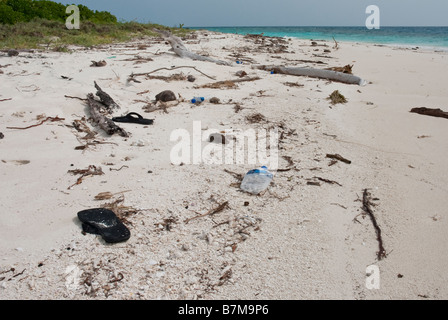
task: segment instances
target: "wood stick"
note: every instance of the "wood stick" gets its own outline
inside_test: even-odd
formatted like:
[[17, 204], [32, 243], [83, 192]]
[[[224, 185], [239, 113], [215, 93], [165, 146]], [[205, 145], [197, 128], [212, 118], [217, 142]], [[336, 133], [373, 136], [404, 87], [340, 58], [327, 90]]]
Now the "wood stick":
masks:
[[83, 101], [88, 101], [88, 99], [86, 99], [78, 97], [66, 95], [64, 95], [64, 97], [73, 99], [77, 99]]
[[343, 162], [349, 164], [351, 164], [351, 161], [347, 159], [346, 159], [340, 155], [338, 154], [327, 154], [326, 157], [329, 158], [335, 159]]
[[219, 65], [225, 65], [229, 66], [231, 63], [224, 61], [205, 56], [200, 55], [192, 52], [187, 49], [180, 38], [171, 34], [169, 31], [155, 29], [156, 32], [158, 32], [165, 37], [165, 40], [169, 42], [173, 50], [179, 57], [184, 58], [188, 58], [193, 60], [213, 62]]
[[104, 130], [107, 134], [112, 135], [116, 133], [123, 137], [128, 137], [129, 135], [127, 132], [118, 126], [110, 119], [101, 114], [100, 110], [104, 105], [94, 99], [93, 93], [89, 93], [87, 96], [89, 107], [90, 112], [93, 119], [99, 126], [100, 128]]
[[211, 210], [204, 214], [200, 215], [190, 218], [187, 219], [186, 218], [185, 223], [187, 223], [192, 220], [195, 219], [209, 215], [213, 215], [217, 213], [222, 211], [223, 210], [227, 207], [228, 207], [228, 201], [225, 201], [225, 202], [221, 204], [217, 207]]
[[319, 177], [314, 177], [314, 178], [319, 180], [323, 182], [325, 182], [331, 184], [336, 184], [340, 186], [342, 186], [341, 184], [336, 181], [331, 180]]
[[308, 76], [308, 77], [324, 79], [345, 83], [350, 84], [356, 84], [362, 86], [366, 86], [367, 82], [359, 77], [353, 75], [335, 71], [329, 70], [312, 68], [294, 67], [288, 67], [269, 65], [256, 65], [251, 67], [262, 70], [273, 71], [274, 73], [290, 75], [297, 76]]
[[34, 127], [39, 126], [46, 122], [46, 121], [50, 121], [52, 122], [65, 120], [65, 118], [60, 118], [56, 116], [57, 117], [48, 117], [40, 122], [41, 123], [36, 124], [26, 127], [7, 127], [7, 129], [22, 129], [20, 130], [28, 129]]

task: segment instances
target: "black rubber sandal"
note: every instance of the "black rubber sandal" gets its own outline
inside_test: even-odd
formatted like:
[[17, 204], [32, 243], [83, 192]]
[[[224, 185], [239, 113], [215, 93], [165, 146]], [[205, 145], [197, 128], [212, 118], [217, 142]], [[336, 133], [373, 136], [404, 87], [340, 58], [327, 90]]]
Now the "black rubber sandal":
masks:
[[93, 209], [89, 209], [78, 212], [78, 217], [82, 224], [83, 231], [87, 233], [101, 235], [104, 240], [109, 243], [114, 243], [126, 241], [130, 238], [130, 232], [128, 228], [120, 221], [113, 211], [103, 208], [97, 208]]
[[115, 117], [111, 119], [115, 122], [119, 122], [134, 123], [146, 125], [151, 125], [154, 123], [154, 119], [147, 119], [143, 118], [140, 114], [133, 112], [131, 112], [125, 116], [119, 117]]

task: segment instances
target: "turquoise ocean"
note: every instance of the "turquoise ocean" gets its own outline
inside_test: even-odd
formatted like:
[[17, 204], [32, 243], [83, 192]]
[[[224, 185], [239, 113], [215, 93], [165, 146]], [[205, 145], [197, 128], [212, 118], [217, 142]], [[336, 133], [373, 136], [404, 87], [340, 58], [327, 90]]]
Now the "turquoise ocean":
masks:
[[282, 37], [291, 37], [303, 39], [324, 40], [333, 41], [333, 36], [336, 41], [347, 42], [361, 42], [387, 45], [411, 47], [433, 48], [448, 51], [448, 27], [382, 27], [379, 29], [372, 29], [370, 30], [365, 27], [279, 27], [274, 27], [192, 27], [192, 29], [202, 29], [224, 33], [243, 34], [259, 34], [263, 33], [265, 36]]

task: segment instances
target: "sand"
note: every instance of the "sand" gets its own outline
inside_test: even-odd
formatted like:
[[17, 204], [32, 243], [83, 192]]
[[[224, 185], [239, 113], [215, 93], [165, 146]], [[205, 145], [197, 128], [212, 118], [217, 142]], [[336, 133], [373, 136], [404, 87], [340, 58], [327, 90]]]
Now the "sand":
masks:
[[[73, 47], [71, 53], [46, 52], [22, 53], [15, 57], [1, 56], [0, 129], [4, 136], [0, 141], [0, 240], [0, 299], [270, 299], [275, 300], [294, 299], [448, 299], [448, 279], [445, 270], [448, 263], [447, 183], [448, 120], [410, 113], [412, 107], [422, 107], [448, 109], [445, 76], [448, 71], [448, 53], [427, 49], [403, 48], [340, 42], [337, 51], [331, 42], [318, 42], [319, 46], [312, 46], [310, 41], [291, 39], [269, 46], [271, 41], [202, 31], [195, 38], [183, 40], [189, 50], [230, 62], [230, 66], [178, 58], [162, 39], [149, 39], [88, 49]], [[267, 191], [258, 196], [242, 192], [237, 179], [230, 171], [241, 175], [254, 167], [251, 163], [235, 164], [173, 163], [170, 154], [177, 141], [169, 140], [173, 131], [183, 129], [191, 133], [200, 121], [201, 133], [209, 129], [223, 130], [278, 129], [282, 133], [279, 154], [278, 171]], [[85, 142], [72, 126], [73, 122], [90, 116], [85, 102], [65, 96], [85, 98], [88, 93], [95, 93], [94, 80], [122, 107], [113, 116], [136, 112], [155, 121], [153, 125], [119, 124], [132, 135], [127, 139], [118, 135], [109, 136], [90, 123], [89, 128], [98, 132], [96, 140], [106, 143], [93, 145], [83, 150], [74, 150]], [[77, 212], [86, 209], [100, 207], [122, 197], [122, 204], [135, 210], [124, 220], [132, 235], [127, 242], [107, 244], [97, 235], [83, 234]], [[369, 82], [363, 87], [324, 80], [275, 74], [251, 68], [252, 64], [266, 64], [323, 68], [353, 64], [353, 73]], [[147, 72], [175, 66], [194, 66], [204, 74], [190, 68], [159, 71], [151, 75], [167, 76], [177, 73], [196, 76], [195, 82], [139, 78], [140, 83], [127, 81], [131, 73]], [[171, 90], [184, 101], [167, 109], [145, 113], [143, 100], [152, 101], [162, 90]], [[372, 221], [361, 209], [364, 189], [370, 192], [373, 213], [380, 228], [387, 256], [378, 261], [378, 240]], [[236, 87], [216, 89], [200, 88], [204, 84], [239, 78], [234, 74], [240, 70], [262, 79], [238, 83]], [[85, 169], [91, 165], [101, 168], [104, 174], [86, 177], [76, 186], [77, 177], [68, 170]], [[337, 89], [348, 99], [347, 103], [333, 105], [325, 98]], [[218, 213], [188, 220], [215, 208], [227, 200], [229, 206]], [[26, 127], [38, 123], [48, 116], [64, 119], [21, 130], [6, 127]], [[251, 123], [245, 118], [258, 113], [265, 115], [266, 121]], [[94, 200], [101, 191], [115, 194], [111, 200]], [[339, 154], [352, 162], [331, 161], [326, 154]], [[201, 105], [193, 105], [187, 100], [201, 95], [207, 99]], [[90, 67], [92, 61], [107, 61], [105, 67]], [[125, 61], [136, 57], [151, 58], [140, 62]], [[211, 97], [219, 97], [221, 104], [209, 103]], [[324, 63], [311, 63], [298, 60], [312, 60]]]

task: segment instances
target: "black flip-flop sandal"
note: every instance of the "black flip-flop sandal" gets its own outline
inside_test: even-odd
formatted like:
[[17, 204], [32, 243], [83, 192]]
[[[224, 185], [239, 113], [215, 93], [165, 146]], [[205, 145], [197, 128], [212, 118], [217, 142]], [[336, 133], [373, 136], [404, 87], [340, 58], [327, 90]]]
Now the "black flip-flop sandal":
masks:
[[124, 116], [120, 117], [116, 117], [112, 118], [113, 121], [118, 122], [134, 123], [146, 125], [150, 125], [154, 123], [154, 119], [147, 119], [143, 118], [140, 114], [133, 112], [132, 112]]
[[82, 224], [83, 231], [87, 233], [96, 234], [101, 235], [104, 240], [109, 243], [115, 243], [125, 241], [130, 238], [130, 232], [128, 228], [120, 221], [113, 211], [103, 208], [96, 208], [94, 209], [89, 209], [78, 212], [78, 217]]

